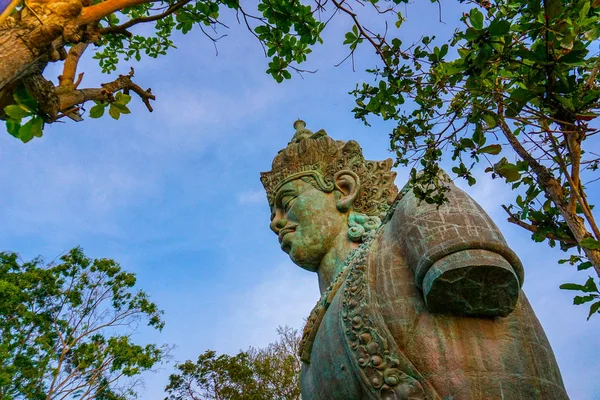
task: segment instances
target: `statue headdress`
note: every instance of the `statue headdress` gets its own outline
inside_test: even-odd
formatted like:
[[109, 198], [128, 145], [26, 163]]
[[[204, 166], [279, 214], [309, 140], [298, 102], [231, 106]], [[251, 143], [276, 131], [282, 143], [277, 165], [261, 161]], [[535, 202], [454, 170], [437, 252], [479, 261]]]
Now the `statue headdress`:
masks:
[[314, 134], [306, 128], [304, 121], [299, 120], [294, 123], [296, 132], [291, 142], [277, 154], [273, 161], [271, 171], [261, 173], [261, 180], [267, 193], [269, 204], [273, 205], [278, 190], [286, 183], [292, 180], [308, 177], [312, 177], [322, 191], [330, 192], [334, 190], [334, 175], [343, 170], [349, 170], [355, 173], [360, 179], [360, 190], [353, 204], [353, 209], [357, 212], [372, 216], [381, 216], [385, 214], [396, 197], [398, 190], [394, 183], [396, 173], [391, 170], [393, 163], [390, 158], [383, 161], [370, 161], [364, 159], [360, 145], [354, 139], [347, 142], [331, 139], [323, 129]]

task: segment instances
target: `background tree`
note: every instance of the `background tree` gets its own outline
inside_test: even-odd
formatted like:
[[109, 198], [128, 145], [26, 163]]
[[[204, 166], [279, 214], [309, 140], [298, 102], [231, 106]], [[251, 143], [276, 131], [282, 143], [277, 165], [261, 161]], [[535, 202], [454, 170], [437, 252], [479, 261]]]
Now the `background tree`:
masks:
[[277, 331], [280, 337], [278, 341], [270, 344], [265, 348], [261, 349], [250, 348], [247, 352], [241, 352], [234, 356], [224, 355], [217, 356], [214, 351], [207, 351], [199, 356], [196, 362], [189, 361], [176, 365], [177, 373], [170, 376], [168, 385], [166, 389], [168, 396], [165, 400], [198, 400], [203, 399], [226, 400], [270, 400], [289, 400], [300, 399], [300, 386], [299, 377], [301, 364], [298, 354], [300, 338], [299, 332], [288, 327], [279, 327]]
[[134, 343], [131, 338], [141, 321], [158, 330], [163, 328], [162, 313], [143, 291], [132, 291], [136, 280], [133, 274], [122, 271], [119, 265], [110, 259], [91, 259], [86, 257], [78, 247], [61, 257], [61, 263], [44, 266], [40, 259], [22, 263], [16, 254], [3, 252], [0, 257], [0, 399], [44, 399], [48, 400], [72, 398], [87, 399], [124, 399], [133, 397], [140, 381], [139, 374], [150, 369], [165, 358], [167, 349], [154, 344], [140, 345]]
[[[294, 0], [266, 1], [259, 2], [257, 15], [248, 14], [236, 0], [174, 0], [158, 1], [136, 0], [28, 0], [22, 3], [13, 0], [12, 4], [20, 4], [10, 16], [0, 23], [0, 111], [0, 118], [6, 120], [9, 133], [25, 142], [42, 135], [44, 124], [55, 122], [65, 116], [79, 121], [85, 110], [84, 104], [90, 100], [96, 103], [89, 111], [90, 117], [99, 118], [107, 111], [115, 119], [130, 112], [127, 106], [134, 92], [152, 112], [151, 100], [156, 98], [150, 89], [143, 89], [133, 81], [134, 69], [97, 88], [80, 88], [84, 72], [77, 74], [77, 65], [83, 54], [92, 47], [102, 72], [110, 73], [115, 72], [119, 61], [140, 60], [143, 55], [156, 58], [174, 46], [171, 36], [176, 31], [187, 33], [196, 28], [215, 44], [222, 36], [217, 30], [227, 27], [218, 20], [223, 8], [232, 10], [260, 41], [271, 60], [267, 71], [278, 81], [291, 77], [290, 70], [301, 71], [295, 65], [304, 61], [310, 50], [309, 46], [316, 43], [323, 25], [314, 17], [312, 8]], [[44, 73], [48, 63], [63, 63], [63, 71], [55, 85]], [[149, 35], [133, 33], [132, 29], [141, 24], [154, 26]]]
[[[600, 277], [600, 235], [588, 189], [599, 180], [598, 169], [600, 154], [596, 149], [598, 129], [597, 118], [600, 106], [598, 39], [600, 35], [600, 2], [586, 0], [564, 1], [493, 0], [459, 1], [469, 7], [461, 18], [462, 24], [444, 43], [426, 35], [418, 43], [402, 44], [401, 31], [388, 30], [388, 21], [400, 28], [404, 18], [394, 5], [382, 8], [376, 0], [368, 3], [331, 0], [337, 9], [351, 19], [354, 27], [345, 37], [352, 58], [360, 44], [369, 44], [379, 56], [382, 64], [371, 70], [376, 82], [359, 85], [353, 93], [356, 97], [355, 116], [366, 122], [371, 114], [397, 123], [390, 135], [392, 150], [396, 152], [397, 164], [413, 166], [410, 182], [416, 195], [427, 202], [442, 204], [446, 187], [438, 177], [440, 161], [450, 161], [454, 175], [464, 179], [471, 185], [477, 184], [472, 171], [483, 163], [492, 178], [502, 179], [515, 194], [515, 203], [504, 206], [509, 221], [531, 232], [533, 241], [544, 241], [565, 251], [576, 249], [563, 263], [575, 264], [579, 270], [594, 269]], [[582, 295], [575, 297], [575, 304], [591, 303], [589, 317], [600, 309], [600, 293], [594, 279], [590, 277], [584, 284], [564, 284], [561, 288], [582, 291]], [[378, 30], [361, 23], [368, 6], [375, 8], [385, 29]], [[403, 104], [410, 99], [413, 105]]]

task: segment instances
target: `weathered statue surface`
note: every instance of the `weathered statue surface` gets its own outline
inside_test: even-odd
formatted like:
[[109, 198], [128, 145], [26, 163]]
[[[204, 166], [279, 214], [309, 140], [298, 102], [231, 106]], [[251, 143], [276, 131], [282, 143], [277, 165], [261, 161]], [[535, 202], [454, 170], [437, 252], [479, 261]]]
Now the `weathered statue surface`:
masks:
[[522, 291], [523, 269], [517, 257], [508, 247], [499, 230], [477, 203], [450, 182], [449, 202], [440, 207], [417, 202], [410, 190], [397, 191], [391, 159], [380, 162], [364, 160], [359, 143], [332, 140], [323, 130], [312, 134], [302, 121], [296, 121], [294, 139], [274, 158], [272, 170], [261, 175], [272, 211], [270, 227], [277, 235], [282, 248], [298, 266], [317, 273], [322, 296], [309, 317], [301, 345], [302, 368], [301, 383], [303, 399], [395, 399], [486, 400], [567, 399], [561, 376], [547, 338]]

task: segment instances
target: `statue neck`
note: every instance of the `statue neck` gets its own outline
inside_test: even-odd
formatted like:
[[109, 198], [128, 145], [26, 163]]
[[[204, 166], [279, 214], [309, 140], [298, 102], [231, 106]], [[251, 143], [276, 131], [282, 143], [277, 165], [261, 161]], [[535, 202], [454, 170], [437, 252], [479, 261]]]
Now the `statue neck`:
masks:
[[322, 260], [318, 270], [317, 271], [318, 276], [320, 293], [322, 294], [325, 292], [332, 281], [341, 270], [342, 266], [352, 251], [359, 246], [359, 244], [351, 241], [348, 238], [346, 230], [343, 230], [336, 238], [334, 244], [331, 249]]

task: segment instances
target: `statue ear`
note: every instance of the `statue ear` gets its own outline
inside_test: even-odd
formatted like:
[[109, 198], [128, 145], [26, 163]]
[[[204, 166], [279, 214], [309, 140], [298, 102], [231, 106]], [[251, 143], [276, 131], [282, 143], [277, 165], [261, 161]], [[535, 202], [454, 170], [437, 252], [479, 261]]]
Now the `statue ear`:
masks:
[[345, 212], [350, 209], [357, 195], [360, 188], [360, 180], [357, 174], [349, 170], [344, 170], [337, 172], [334, 176], [334, 181], [335, 189], [339, 191], [341, 195], [337, 201], [337, 209], [341, 212]]

